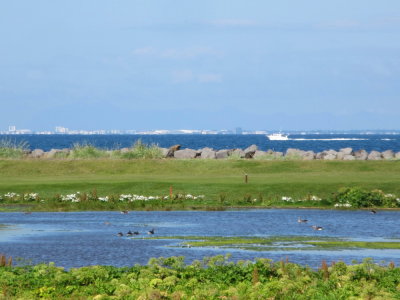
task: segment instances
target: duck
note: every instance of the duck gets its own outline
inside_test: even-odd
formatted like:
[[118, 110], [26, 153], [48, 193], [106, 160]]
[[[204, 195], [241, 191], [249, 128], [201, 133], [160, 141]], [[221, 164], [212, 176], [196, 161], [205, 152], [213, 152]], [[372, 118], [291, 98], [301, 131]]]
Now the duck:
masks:
[[124, 210], [119, 213], [123, 214], [127, 214], [130, 212], [128, 210]]
[[323, 227], [314, 225], [312, 226], [311, 226], [314, 230], [318, 230], [319, 231], [323, 230]]
[[122, 237], [123, 235], [122, 231], [121, 233], [120, 231], [117, 235], [117, 236]]
[[132, 236], [134, 234], [129, 230], [126, 235], [128, 236]]
[[301, 217], [298, 217], [298, 223], [306, 223], [309, 221], [306, 219], [301, 219]]
[[134, 235], [138, 235], [141, 234], [137, 231], [134, 231], [133, 234]]
[[376, 214], [377, 212], [377, 211], [373, 209], [370, 211], [372, 214]]
[[148, 234], [153, 235], [155, 233], [154, 228], [150, 230], [149, 229]]

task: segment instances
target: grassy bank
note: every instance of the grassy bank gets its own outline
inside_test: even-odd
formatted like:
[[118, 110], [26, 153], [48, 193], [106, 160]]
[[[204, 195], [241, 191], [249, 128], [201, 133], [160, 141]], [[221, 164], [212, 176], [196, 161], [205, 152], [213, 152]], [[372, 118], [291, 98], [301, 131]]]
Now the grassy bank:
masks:
[[285, 261], [273, 262], [268, 259], [259, 259], [254, 262], [249, 261], [231, 262], [225, 256], [216, 256], [193, 262], [191, 265], [184, 265], [184, 257], [176, 257], [151, 259], [148, 265], [120, 268], [109, 266], [96, 266], [71, 269], [67, 271], [52, 264], [16, 267], [0, 266], [0, 291], [2, 299], [169, 299], [399, 299], [400, 269], [391, 263], [386, 266], [379, 265], [368, 259], [357, 265], [347, 265], [342, 262], [327, 264], [322, 261], [320, 269], [315, 270]]
[[[100, 203], [93, 204], [89, 201], [77, 209], [136, 209], [144, 209], [161, 206], [160, 209], [185, 209], [191, 206], [207, 207], [226, 206], [303, 206], [332, 207], [331, 199], [343, 187], [358, 187], [369, 190], [379, 189], [385, 192], [400, 195], [400, 162], [394, 161], [272, 161], [238, 160], [175, 160], [171, 159], [121, 160], [98, 159], [86, 160], [60, 160], [0, 160], [0, 194], [11, 192], [22, 194], [38, 193], [41, 199], [53, 199], [57, 196], [80, 192], [86, 194], [86, 200], [92, 194], [117, 197], [121, 194], [153, 195], [162, 197], [169, 196], [171, 186], [173, 195], [205, 195], [203, 199], [170, 199], [172, 203], [149, 201], [145, 204], [117, 203]], [[48, 202], [28, 201], [29, 205], [42, 209], [57, 209]], [[60, 205], [54, 205], [66, 210], [73, 210], [75, 203], [64, 203]], [[282, 201], [282, 197], [305, 201]], [[311, 201], [313, 196], [328, 201]], [[245, 183], [245, 173], [248, 177], [248, 183]]]

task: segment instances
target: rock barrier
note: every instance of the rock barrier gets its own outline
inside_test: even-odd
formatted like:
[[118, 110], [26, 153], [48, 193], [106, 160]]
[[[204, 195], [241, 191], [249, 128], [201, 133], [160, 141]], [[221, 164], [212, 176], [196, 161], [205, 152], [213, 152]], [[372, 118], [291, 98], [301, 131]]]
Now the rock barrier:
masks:
[[[375, 150], [368, 152], [365, 150], [357, 150], [355, 151], [351, 148], [343, 148], [338, 151], [334, 150], [327, 150], [319, 152], [301, 150], [294, 148], [287, 149], [286, 152], [281, 152], [270, 150], [265, 151], [261, 150], [255, 145], [250, 146], [245, 149], [227, 149], [215, 150], [208, 147], [196, 150], [187, 148], [182, 149], [180, 145], [175, 145], [169, 148], [160, 148], [162, 157], [166, 158], [177, 159], [233, 159], [237, 158], [263, 160], [400, 160], [400, 152], [395, 153], [394, 151], [388, 150], [381, 152]], [[41, 149], [35, 149], [26, 153], [26, 157], [35, 159], [46, 158], [68, 158], [72, 153], [73, 149], [52, 149], [48, 152]], [[122, 148], [120, 153], [129, 152], [130, 148]]]

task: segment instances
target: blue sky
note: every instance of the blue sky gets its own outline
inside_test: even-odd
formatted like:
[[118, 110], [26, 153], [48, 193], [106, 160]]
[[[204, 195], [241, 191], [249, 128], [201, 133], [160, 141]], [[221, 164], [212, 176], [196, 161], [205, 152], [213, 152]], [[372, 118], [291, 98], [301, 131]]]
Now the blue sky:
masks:
[[400, 0], [364, 1], [316, 1], [277, 1], [255, 0], [249, 1], [125, 0], [113, 1], [97, 0], [65, 1], [43, 0], [17, 0], [0, 2], [0, 130], [5, 130], [10, 125], [38, 130], [63, 126], [74, 129], [232, 129], [239, 126], [248, 129], [286, 130], [329, 129], [400, 129]]

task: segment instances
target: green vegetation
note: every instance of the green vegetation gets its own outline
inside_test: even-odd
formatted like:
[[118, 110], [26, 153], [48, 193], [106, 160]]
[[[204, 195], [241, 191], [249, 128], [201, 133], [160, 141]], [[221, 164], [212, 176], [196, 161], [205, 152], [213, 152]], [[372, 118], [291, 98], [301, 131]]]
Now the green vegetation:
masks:
[[341, 261], [329, 265], [323, 261], [319, 269], [315, 270], [285, 261], [275, 262], [268, 259], [258, 259], [254, 261], [240, 261], [236, 263], [229, 261], [229, 256], [206, 257], [201, 261], [195, 261], [189, 265], [184, 264], [184, 257], [152, 258], [147, 266], [122, 267], [98, 266], [75, 268], [67, 271], [52, 264], [27, 265], [18, 267], [0, 266], [0, 294], [2, 299], [161, 299], [307, 299], [398, 299], [400, 295], [400, 269], [393, 264], [379, 265], [368, 259], [357, 265], [347, 265]]
[[[400, 204], [395, 195], [400, 195], [400, 163], [393, 161], [278, 161], [250, 160], [180, 160], [167, 159], [119, 160], [98, 158], [85, 160], [65, 159], [41, 160], [0, 160], [0, 196], [12, 192], [22, 195], [39, 194], [37, 200], [27, 201], [26, 197], [22, 200], [17, 197], [11, 200], [3, 199], [0, 208], [5, 209], [22, 205], [30, 205], [20, 209], [43, 210], [77, 210], [158, 209], [162, 210], [179, 209], [223, 209], [229, 207], [319, 207], [332, 208], [335, 203], [344, 207], [349, 203], [352, 208], [371, 206], [396, 207]], [[134, 194], [147, 196], [168, 197], [167, 201], [156, 199], [145, 201], [119, 201], [120, 194]], [[81, 194], [79, 203], [59, 201], [61, 196], [78, 192]], [[202, 199], [185, 199], [177, 195], [205, 195]], [[109, 196], [109, 201], [100, 203], [97, 198]], [[248, 184], [244, 180], [244, 173], [248, 174]], [[170, 198], [171, 186], [174, 192]]]
[[182, 247], [215, 247], [248, 250], [258, 251], [287, 250], [321, 250], [329, 248], [330, 250], [360, 248], [367, 249], [400, 249], [400, 242], [377, 242], [351, 241], [329, 237], [317, 236], [282, 236], [260, 237], [227, 237], [215, 236], [211, 237], [207, 236], [173, 236], [171, 237], [152, 237], [147, 239], [176, 240], [181, 240], [185, 241], [179, 244]]
[[29, 145], [25, 142], [21, 142], [17, 143], [15, 140], [9, 139], [1, 139], [0, 142], [0, 158], [9, 158], [16, 159], [23, 158], [25, 154], [29, 148]]

